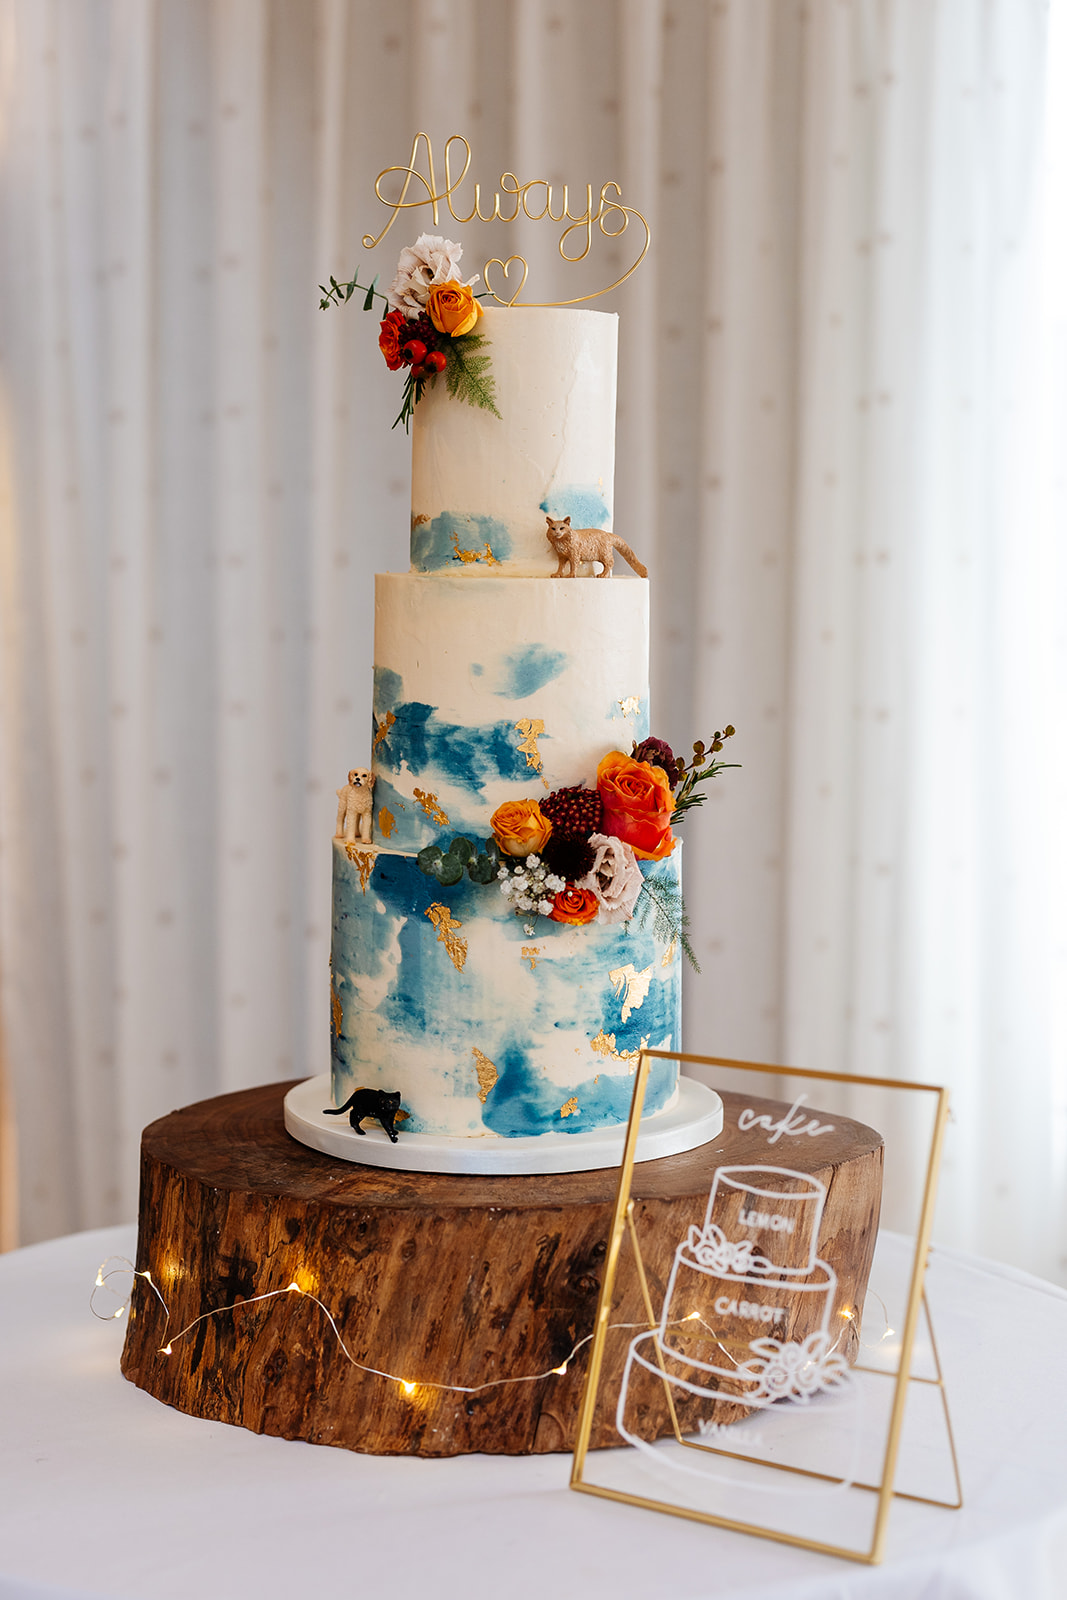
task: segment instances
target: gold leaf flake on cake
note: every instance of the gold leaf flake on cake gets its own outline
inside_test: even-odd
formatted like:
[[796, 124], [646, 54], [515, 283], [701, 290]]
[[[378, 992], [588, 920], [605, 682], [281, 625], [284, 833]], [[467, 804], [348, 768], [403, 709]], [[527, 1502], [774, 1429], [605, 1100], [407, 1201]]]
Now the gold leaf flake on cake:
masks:
[[457, 971], [463, 970], [467, 956], [467, 941], [457, 935], [455, 930], [462, 926], [461, 922], [454, 918], [449, 908], [441, 903], [434, 903], [427, 909], [425, 914], [432, 922], [437, 932], [438, 941], [444, 944], [445, 948]]
[[413, 788], [413, 796], [418, 802], [427, 816], [442, 826], [448, 826], [449, 818], [440, 806], [436, 795], [417, 788]]
[[562, 1119], [572, 1115], [580, 1114], [580, 1109], [578, 1103], [577, 1098], [573, 1096], [560, 1107], [560, 1113]]
[[333, 1032], [335, 1039], [341, 1036], [343, 1025], [343, 1007], [337, 991], [333, 975], [331, 970], [330, 990], [331, 994], [331, 1011]]
[[640, 709], [640, 699], [636, 696], [630, 696], [617, 702], [623, 717], [638, 716]]
[[385, 839], [391, 838], [396, 826], [395, 818], [388, 808], [382, 806], [378, 814], [378, 830]]
[[640, 1052], [648, 1047], [648, 1037], [643, 1037], [639, 1050], [625, 1050], [619, 1051], [616, 1047], [616, 1034], [606, 1034], [603, 1028], [590, 1042], [590, 1047], [594, 1052], [619, 1062], [628, 1062], [631, 1075], [635, 1072]]
[[489, 1094], [497, 1082], [499, 1075], [494, 1063], [477, 1047], [472, 1047], [472, 1053], [475, 1059], [476, 1068], [479, 1087], [478, 1094], [479, 1101], [484, 1105]]
[[365, 894], [374, 868], [375, 854], [374, 850], [361, 849], [349, 840], [345, 846], [348, 859], [357, 866], [361, 890]]
[[523, 946], [521, 949], [521, 958], [529, 961], [530, 965], [530, 970], [534, 971], [541, 953], [541, 947], [537, 946]]
[[652, 965], [638, 973], [631, 962], [625, 966], [609, 972], [608, 976], [615, 989], [616, 996], [622, 999], [621, 1021], [626, 1022], [633, 1011], [642, 1005], [648, 994], [653, 972]]
[[490, 545], [486, 542], [482, 551], [461, 549], [458, 543], [458, 536], [454, 531], [452, 535], [453, 557], [465, 564], [483, 562], [488, 565], [499, 566], [499, 562], [492, 551]]
[[412, 514], [411, 521], [411, 529], [413, 531], [420, 526], [428, 524], [431, 520], [430, 515], [423, 513], [418, 514]]
[[663, 954], [661, 965], [668, 968], [674, 961], [678, 943], [677, 937], [674, 937]]
[[396, 719], [395, 714], [391, 711], [386, 713], [384, 717], [377, 727], [373, 739], [373, 749], [375, 752], [388, 735], [391, 728], [395, 725]]
[[538, 747], [538, 739], [544, 732], [544, 721], [540, 719], [530, 719], [524, 718], [515, 723], [515, 728], [523, 737], [518, 746], [518, 751], [526, 756], [527, 766], [537, 771], [541, 770], [543, 764]]

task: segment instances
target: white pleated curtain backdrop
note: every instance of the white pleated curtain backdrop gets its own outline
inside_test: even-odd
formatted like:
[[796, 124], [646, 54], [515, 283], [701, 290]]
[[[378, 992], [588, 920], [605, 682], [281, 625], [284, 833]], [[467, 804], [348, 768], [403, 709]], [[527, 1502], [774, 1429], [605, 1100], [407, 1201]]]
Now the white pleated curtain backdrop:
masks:
[[[653, 253], [607, 306], [622, 311], [616, 525], [653, 571], [653, 726], [680, 748], [733, 721], [732, 772], [686, 825], [688, 903], [703, 973], [686, 984], [686, 1047], [704, 1053], [950, 1083], [956, 1104], [939, 1237], [1055, 1275], [1063, 1272], [1065, 1110], [1054, 1081], [1049, 832], [1063, 774], [1044, 762], [1061, 667], [1051, 654], [1050, 559], [1012, 477], [1031, 280], [1027, 276], [1043, 80], [1044, 8], [1039, 0], [583, 0], [427, 0], [383, 7], [358, 0], [2, 0], [2, 436], [0, 854], [2, 1018], [17, 1107], [24, 1240], [133, 1215], [140, 1127], [173, 1107], [229, 1088], [325, 1070], [332, 791], [368, 750], [374, 571], [406, 567], [410, 444], [390, 427], [399, 395], [358, 304], [320, 314], [315, 286], [329, 273], [391, 272], [398, 248], [431, 222], [417, 213], [368, 258], [359, 240], [383, 226], [373, 178], [406, 158], [415, 129], [471, 139], [474, 176], [491, 192], [502, 169], [580, 186], [616, 179], [653, 226]], [[550, 297], [572, 293], [543, 224], [468, 250], [471, 265], [522, 244]], [[627, 241], [595, 244], [608, 270]]]

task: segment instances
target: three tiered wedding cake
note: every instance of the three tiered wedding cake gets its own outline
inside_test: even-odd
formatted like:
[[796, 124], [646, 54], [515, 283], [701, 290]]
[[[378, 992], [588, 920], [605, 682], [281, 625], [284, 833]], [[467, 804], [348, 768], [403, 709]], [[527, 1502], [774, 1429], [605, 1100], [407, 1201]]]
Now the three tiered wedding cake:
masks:
[[[439, 382], [424, 394], [414, 416], [411, 569], [376, 577], [372, 843], [342, 826], [333, 844], [332, 1093], [338, 1107], [359, 1087], [400, 1093], [407, 1134], [522, 1136], [590, 1131], [626, 1121], [638, 1052], [680, 1049], [681, 951], [661, 905], [678, 905], [681, 848], [670, 831], [670, 787], [659, 767], [624, 754], [649, 736], [648, 582], [641, 576], [554, 578], [562, 562], [546, 536], [547, 520], [610, 530], [613, 492], [617, 317], [589, 310], [494, 308], [478, 322], [495, 384], [495, 411], [464, 405]], [[654, 1061], [645, 1112], [666, 1108], [676, 1093], [677, 1063]]]

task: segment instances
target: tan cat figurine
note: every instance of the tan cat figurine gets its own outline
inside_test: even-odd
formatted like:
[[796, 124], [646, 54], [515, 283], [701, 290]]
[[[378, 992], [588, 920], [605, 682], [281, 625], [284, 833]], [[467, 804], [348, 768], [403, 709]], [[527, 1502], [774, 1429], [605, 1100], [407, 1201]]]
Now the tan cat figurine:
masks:
[[[546, 535], [559, 560], [554, 577], [576, 576], [578, 562], [599, 562], [603, 570], [596, 576], [608, 578], [612, 575], [615, 549], [619, 552], [641, 578], [647, 577], [647, 570], [635, 556], [628, 544], [612, 532], [598, 529], [572, 529], [569, 516], [559, 521], [546, 516]], [[570, 572], [565, 574], [564, 567], [569, 564]]]

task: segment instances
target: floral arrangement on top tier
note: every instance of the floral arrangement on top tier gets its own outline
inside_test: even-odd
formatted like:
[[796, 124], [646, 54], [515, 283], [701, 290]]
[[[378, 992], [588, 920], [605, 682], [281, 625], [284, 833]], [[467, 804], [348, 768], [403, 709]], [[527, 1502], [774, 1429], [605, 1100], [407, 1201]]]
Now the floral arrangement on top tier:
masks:
[[406, 429], [425, 388], [444, 372], [448, 393], [499, 417], [489, 355], [483, 351], [484, 336], [475, 330], [484, 312], [472, 290], [480, 275], [464, 281], [459, 277], [462, 246], [440, 236], [425, 234], [401, 251], [394, 280], [385, 294], [377, 290], [378, 274], [368, 286], [358, 283], [358, 273], [345, 284], [330, 276], [329, 286], [321, 285], [320, 309], [346, 303], [357, 290], [364, 291], [363, 311], [372, 311], [376, 299], [390, 307], [380, 324], [379, 346], [390, 371], [407, 370], [401, 408], [393, 427], [403, 422]]
[[705, 801], [699, 786], [735, 764], [715, 759], [735, 730], [729, 725], [714, 734], [709, 747], [697, 740], [690, 762], [675, 757], [667, 743], [653, 736], [633, 745], [630, 757], [618, 750], [607, 753], [598, 764], [595, 789], [578, 785], [554, 791], [541, 800], [519, 799], [498, 805], [490, 820], [494, 835], [479, 848], [464, 836], [454, 838], [446, 850], [431, 844], [417, 854], [418, 867], [445, 887], [459, 882], [464, 874], [478, 884], [495, 884], [533, 935], [536, 915], [561, 924], [617, 923], [654, 916], [654, 933], [669, 945], [677, 940], [695, 969], [700, 970], [686, 932], [688, 921], [675, 879], [642, 870], [640, 862], [659, 862], [670, 856], [676, 843], [673, 829], [687, 812]]

